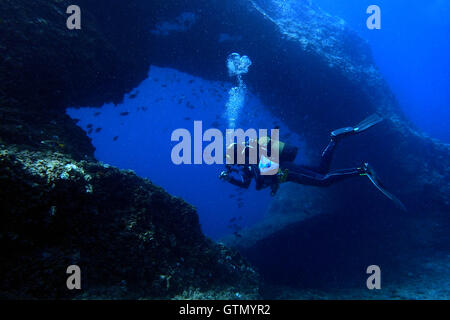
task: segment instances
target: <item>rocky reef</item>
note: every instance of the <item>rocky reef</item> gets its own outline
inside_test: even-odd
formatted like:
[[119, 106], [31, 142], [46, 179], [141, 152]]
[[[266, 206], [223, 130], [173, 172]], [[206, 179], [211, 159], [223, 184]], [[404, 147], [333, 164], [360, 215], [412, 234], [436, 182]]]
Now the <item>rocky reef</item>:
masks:
[[[88, 137], [65, 113], [66, 106], [120, 101], [126, 93], [145, 77], [149, 65], [144, 44], [125, 49], [122, 36], [134, 32], [131, 22], [122, 32], [106, 28], [95, 14], [98, 9], [91, 0], [83, 6], [83, 32], [73, 32], [66, 28], [66, 8], [71, 4], [67, 1], [50, 1], [3, 1], [0, 5], [0, 84], [0, 220], [0, 246], [2, 253], [0, 260], [0, 295], [2, 299], [110, 299], [167, 298], [230, 299], [258, 297], [258, 274], [237, 253], [209, 240], [202, 234], [195, 208], [129, 171], [120, 170], [98, 162], [93, 158], [94, 149]], [[81, 270], [82, 290], [68, 291], [66, 270], [69, 265], [78, 265]]]
[[[355, 123], [371, 113], [378, 112], [386, 119], [376, 130], [341, 146], [336, 158], [336, 166], [352, 166], [369, 159], [391, 190], [399, 196], [410, 210], [406, 219], [381, 196], [374, 201], [375, 191], [360, 181], [323, 190], [287, 185], [281, 188], [263, 223], [228, 243], [240, 248], [264, 274], [288, 282], [295, 278], [301, 265], [288, 263], [290, 255], [301, 254], [313, 260], [324, 258], [317, 254], [323, 248], [312, 246], [298, 253], [299, 245], [287, 246], [289, 242], [300, 244], [325, 237], [320, 228], [326, 225], [328, 244], [335, 244], [337, 263], [357, 248], [338, 241], [344, 233], [345, 226], [329, 236], [344, 212], [347, 221], [354, 221], [353, 234], [370, 248], [375, 242], [379, 259], [385, 247], [395, 243], [392, 254], [417, 252], [422, 239], [428, 239], [426, 246], [443, 246], [431, 234], [445, 234], [450, 208], [450, 147], [423, 135], [403, 116], [400, 107], [373, 62], [369, 47], [339, 19], [326, 14], [309, 1], [241, 0], [122, 1], [118, 0], [78, 0], [83, 13], [82, 31], [71, 31], [66, 28], [66, 9], [71, 3], [65, 0], [3, 0], [0, 4], [0, 195], [1, 214], [0, 245], [3, 253], [0, 262], [2, 296], [16, 298], [215, 298], [257, 297], [257, 274], [238, 254], [208, 240], [201, 234], [195, 209], [132, 173], [105, 166], [95, 161], [90, 140], [64, 112], [66, 107], [117, 102], [144, 78], [150, 64], [175, 68], [207, 79], [228, 80], [224, 63], [229, 53], [236, 51], [250, 56], [254, 63], [245, 83], [291, 128], [305, 137], [307, 161], [318, 156], [330, 130]], [[85, 291], [77, 294], [65, 290], [65, 268], [71, 264], [81, 265]], [[287, 258], [282, 264], [266, 265], [272, 250]], [[357, 250], [363, 258], [355, 264], [344, 264], [350, 272], [372, 258]], [[369, 222], [382, 219], [390, 227], [379, 232]], [[416, 226], [425, 221], [428, 227], [422, 230]]]
[[[205, 238], [202, 234], [195, 209], [181, 199], [170, 196], [162, 189], [128, 171], [119, 170], [93, 161], [77, 161], [60, 152], [31, 151], [0, 145], [0, 194], [1, 214], [0, 245], [3, 253], [0, 262], [0, 269], [3, 275], [0, 285], [2, 293], [22, 298], [169, 298], [183, 294], [188, 298], [190, 290], [200, 297], [203, 291], [216, 298], [257, 297], [257, 273], [238, 254]], [[69, 265], [77, 265], [82, 269], [83, 293], [67, 291], [65, 271]]]

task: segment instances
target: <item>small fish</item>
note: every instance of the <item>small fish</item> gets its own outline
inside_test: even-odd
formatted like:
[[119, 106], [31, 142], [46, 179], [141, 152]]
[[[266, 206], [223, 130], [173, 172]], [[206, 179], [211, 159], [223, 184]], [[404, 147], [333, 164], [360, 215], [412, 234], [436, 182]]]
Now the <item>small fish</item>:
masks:
[[184, 120], [189, 121], [192, 119], [189, 117], [184, 117]]
[[95, 132], [98, 133], [103, 129], [100, 127], [98, 128], [97, 129], [96, 127]]
[[93, 128], [93, 124], [88, 124], [86, 127], [89, 129]]
[[121, 111], [120, 116], [127, 116], [131, 113], [127, 112], [122, 112]]
[[120, 136], [115, 136], [114, 138], [113, 136], [113, 141], [117, 141], [119, 137]]
[[190, 85], [191, 84], [195, 82], [195, 81], [196, 80], [192, 79], [190, 80], [189, 81]]
[[90, 134], [94, 131], [93, 130], [91, 127], [88, 131], [88, 134]]
[[234, 235], [239, 238], [242, 238], [242, 235], [236, 231], [237, 232], [233, 232], [233, 236]]
[[166, 84], [162, 84], [161, 87], [167, 87], [167, 85]]
[[95, 113], [94, 114], [95, 118], [96, 117], [100, 115], [101, 113], [102, 112], [97, 112]]
[[144, 112], [148, 110], [149, 109], [145, 106], [142, 106], [141, 108], [143, 112], [144, 110]]

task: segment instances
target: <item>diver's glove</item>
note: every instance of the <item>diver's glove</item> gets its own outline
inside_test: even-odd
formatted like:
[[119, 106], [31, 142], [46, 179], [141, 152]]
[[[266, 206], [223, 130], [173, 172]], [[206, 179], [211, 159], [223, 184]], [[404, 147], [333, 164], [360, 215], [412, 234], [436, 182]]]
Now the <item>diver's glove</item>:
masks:
[[229, 180], [229, 175], [228, 171], [222, 171], [219, 176], [219, 179], [227, 181]]

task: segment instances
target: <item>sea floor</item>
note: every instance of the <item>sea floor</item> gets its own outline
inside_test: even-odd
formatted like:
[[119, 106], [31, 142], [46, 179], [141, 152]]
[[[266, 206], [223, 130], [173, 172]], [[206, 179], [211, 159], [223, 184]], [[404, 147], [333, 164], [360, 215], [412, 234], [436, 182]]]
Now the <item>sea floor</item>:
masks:
[[306, 300], [407, 300], [446, 300], [450, 299], [450, 255], [437, 259], [431, 259], [424, 261], [418, 271], [414, 273], [409, 272], [406, 278], [403, 278], [396, 283], [381, 284], [381, 290], [369, 290], [363, 287], [353, 288], [334, 288], [329, 290], [321, 289], [302, 289], [285, 286], [280, 286], [268, 285], [263, 288], [263, 299]]

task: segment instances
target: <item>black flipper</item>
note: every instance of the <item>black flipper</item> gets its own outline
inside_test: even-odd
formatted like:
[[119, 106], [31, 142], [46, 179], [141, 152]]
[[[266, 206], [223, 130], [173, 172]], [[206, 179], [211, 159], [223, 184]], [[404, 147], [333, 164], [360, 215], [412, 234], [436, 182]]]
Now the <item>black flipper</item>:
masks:
[[335, 130], [330, 133], [333, 138], [337, 138], [356, 134], [360, 133], [368, 129], [382, 121], [383, 121], [383, 118], [377, 114], [372, 114], [372, 115], [368, 117], [353, 127], [346, 127]]
[[379, 180], [376, 176], [372, 169], [369, 168], [363, 175], [366, 175], [375, 187], [387, 197], [394, 202], [395, 205], [401, 210], [406, 212], [407, 210], [403, 203], [396, 197], [392, 194], [386, 190], [386, 189]]
[[383, 119], [383, 118], [377, 114], [372, 114], [372, 115], [368, 117], [355, 126], [354, 126], [353, 130], [358, 133], [363, 131], [366, 130], [384, 120]]

